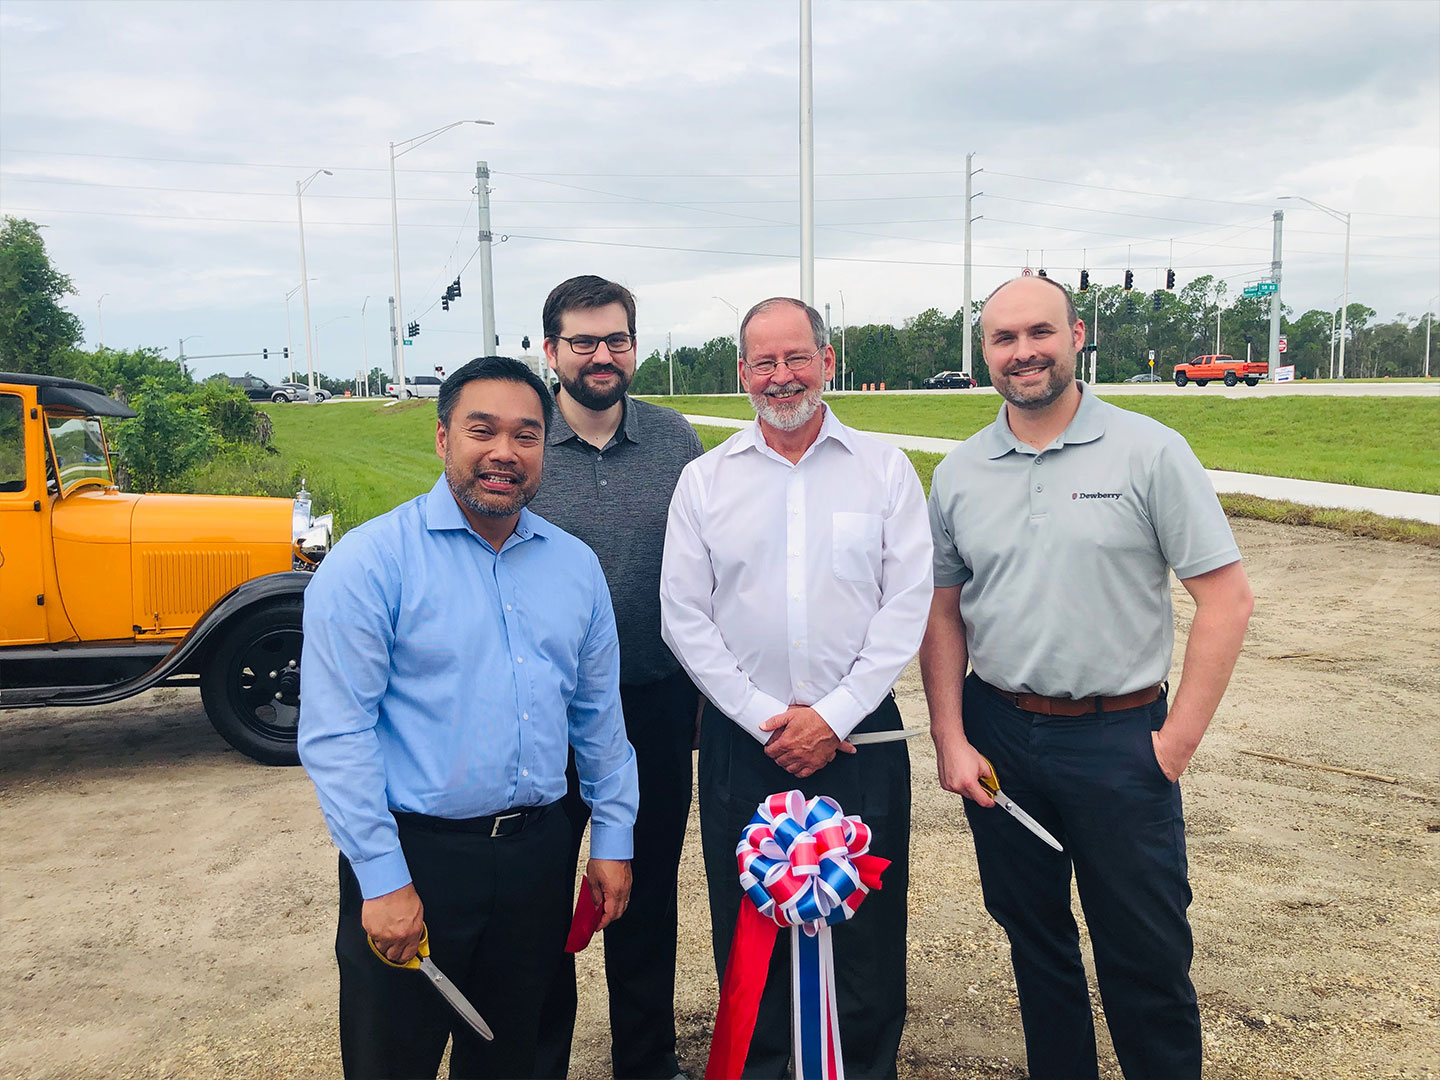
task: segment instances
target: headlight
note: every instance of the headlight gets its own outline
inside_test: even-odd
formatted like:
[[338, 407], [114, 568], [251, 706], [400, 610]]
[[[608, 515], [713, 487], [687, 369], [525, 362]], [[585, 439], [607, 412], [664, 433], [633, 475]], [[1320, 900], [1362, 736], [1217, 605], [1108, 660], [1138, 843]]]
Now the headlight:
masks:
[[333, 516], [329, 513], [315, 517], [311, 516], [311, 500], [302, 480], [302, 486], [294, 500], [292, 514], [292, 568], [298, 570], [313, 570], [324, 557], [331, 545], [333, 532]]

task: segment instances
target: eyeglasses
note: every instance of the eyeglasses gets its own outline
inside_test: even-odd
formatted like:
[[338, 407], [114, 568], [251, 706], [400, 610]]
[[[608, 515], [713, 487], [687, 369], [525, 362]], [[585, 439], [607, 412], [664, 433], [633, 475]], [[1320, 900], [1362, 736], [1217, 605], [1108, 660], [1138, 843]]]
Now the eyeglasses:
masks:
[[586, 335], [578, 335], [571, 337], [555, 335], [558, 340], [565, 341], [576, 355], [586, 356], [594, 354], [602, 341], [611, 354], [621, 354], [631, 350], [635, 340], [634, 336], [628, 333], [615, 333], [602, 337]]
[[784, 365], [790, 373], [798, 373], [807, 370], [822, 350], [822, 345], [809, 355], [800, 355], [787, 357], [779, 360], [762, 360], [752, 363], [747, 362], [746, 366], [754, 374], [767, 377], [773, 374], [779, 365]]

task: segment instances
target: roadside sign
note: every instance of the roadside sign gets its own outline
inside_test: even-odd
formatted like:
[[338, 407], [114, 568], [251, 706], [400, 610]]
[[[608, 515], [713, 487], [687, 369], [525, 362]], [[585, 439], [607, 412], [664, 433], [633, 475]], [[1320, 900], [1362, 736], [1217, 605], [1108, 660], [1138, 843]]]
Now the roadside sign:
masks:
[[1022, 269], [1022, 276], [1027, 276], [1025, 277], [1033, 276], [1033, 269], [1027, 266]]
[[403, 344], [408, 347], [413, 345], [413, 339], [404, 339]]
[[1287, 335], [1281, 333], [1278, 340], [1278, 352], [1284, 354], [1287, 350]]
[[1279, 285], [1275, 282], [1262, 281], [1256, 284], [1259, 291], [1258, 295], [1272, 295], [1278, 292]]
[[1247, 298], [1252, 298], [1259, 297], [1261, 294], [1260, 290], [1258, 286], [1248, 286], [1243, 289], [1243, 296]]
[[1281, 366], [1276, 369], [1275, 378], [1276, 383], [1294, 381], [1294, 365], [1290, 366]]
[[1153, 366], [1155, 361], [1156, 353], [1153, 349], [1148, 351], [1148, 359], [1151, 366]]

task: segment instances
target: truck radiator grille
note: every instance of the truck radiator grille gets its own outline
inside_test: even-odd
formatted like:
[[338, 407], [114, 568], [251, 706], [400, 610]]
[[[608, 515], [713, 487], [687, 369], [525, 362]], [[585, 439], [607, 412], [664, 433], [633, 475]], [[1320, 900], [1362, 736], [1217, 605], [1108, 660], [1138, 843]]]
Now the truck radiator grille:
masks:
[[177, 551], [161, 549], [147, 552], [142, 556], [137, 623], [143, 627], [158, 629], [191, 624], [221, 596], [250, 577], [250, 554], [245, 551]]

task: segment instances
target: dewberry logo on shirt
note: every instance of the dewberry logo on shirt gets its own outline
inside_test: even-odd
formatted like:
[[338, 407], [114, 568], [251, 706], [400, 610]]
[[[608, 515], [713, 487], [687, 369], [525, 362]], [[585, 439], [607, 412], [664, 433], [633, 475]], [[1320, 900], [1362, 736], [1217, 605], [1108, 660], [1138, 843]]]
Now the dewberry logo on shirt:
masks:
[[1118, 492], [1072, 492], [1072, 500], [1117, 500], [1122, 497], [1122, 493]]

